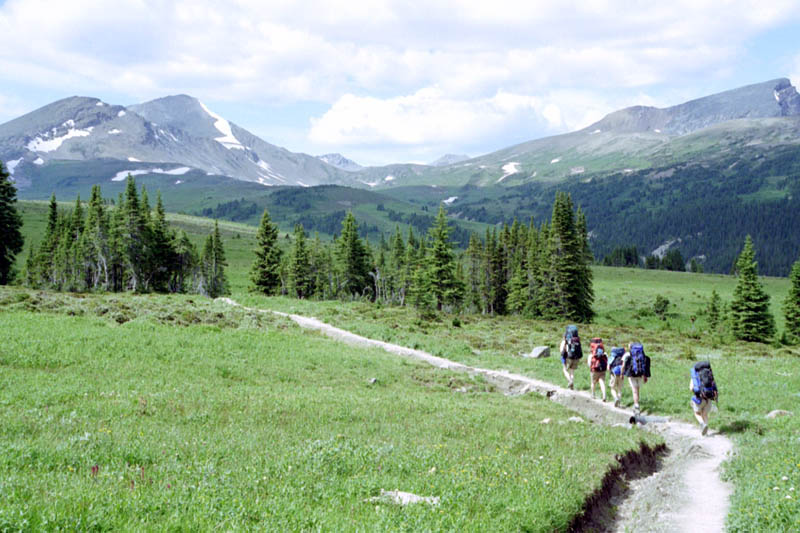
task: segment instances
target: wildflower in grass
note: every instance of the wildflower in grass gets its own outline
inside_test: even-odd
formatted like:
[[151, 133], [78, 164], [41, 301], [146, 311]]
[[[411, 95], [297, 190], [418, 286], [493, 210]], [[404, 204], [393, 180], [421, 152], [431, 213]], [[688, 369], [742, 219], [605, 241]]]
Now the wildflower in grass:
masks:
[[91, 473], [92, 477], [97, 477], [99, 471], [99, 467], [96, 463], [95, 465], [91, 467]]

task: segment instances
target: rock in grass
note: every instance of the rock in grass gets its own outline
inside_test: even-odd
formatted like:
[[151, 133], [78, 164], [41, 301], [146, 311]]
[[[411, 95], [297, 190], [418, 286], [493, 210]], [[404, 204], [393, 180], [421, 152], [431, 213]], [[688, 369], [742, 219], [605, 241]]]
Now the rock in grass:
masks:
[[368, 383], [370, 384], [368, 385], [373, 385], [377, 383], [377, 378], [372, 377], [374, 378], [369, 379]]
[[533, 349], [530, 353], [526, 353], [520, 354], [524, 357], [531, 358], [545, 358], [550, 357], [550, 348], [547, 346], [538, 346], [533, 348]]
[[548, 424], [552, 421], [551, 420], [550, 418], [546, 418], [540, 421], [542, 422], [540, 423], [544, 424]]
[[585, 420], [580, 417], [577, 416], [573, 416], [568, 419], [571, 422], [579, 423], [583, 423], [584, 421]]
[[766, 415], [766, 418], [771, 419], [772, 419], [783, 416], [792, 416], [793, 414], [792, 412], [784, 410], [774, 410], [772, 411]]
[[380, 502], [393, 503], [404, 506], [406, 505], [418, 503], [426, 503], [432, 505], [439, 505], [440, 497], [425, 497], [410, 493], [397, 490], [387, 491], [381, 489], [380, 496], [370, 498], [365, 501], [372, 502]]

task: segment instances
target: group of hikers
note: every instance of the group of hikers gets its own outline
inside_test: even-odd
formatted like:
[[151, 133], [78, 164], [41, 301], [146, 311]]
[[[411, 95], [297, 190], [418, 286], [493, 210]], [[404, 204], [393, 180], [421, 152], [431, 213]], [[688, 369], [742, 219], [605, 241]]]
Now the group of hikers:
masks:
[[[590, 342], [591, 356], [587, 358], [591, 379], [590, 384], [592, 398], [596, 398], [596, 387], [599, 382], [602, 402], [607, 402], [605, 376], [610, 373], [609, 383], [615, 407], [620, 407], [622, 396], [622, 385], [625, 377], [628, 381], [633, 395], [633, 408], [635, 417], [640, 414], [640, 388], [650, 377], [650, 359], [645, 353], [642, 342], [629, 342], [626, 348], [613, 346], [607, 354], [602, 338], [592, 338]], [[718, 392], [709, 361], [701, 361], [692, 366], [690, 373], [690, 387], [693, 394], [691, 400], [694, 415], [700, 425], [702, 436], [708, 433], [708, 420], [713, 401], [717, 400]], [[569, 389], [574, 389], [574, 373], [583, 357], [583, 352], [577, 327], [569, 324], [561, 342], [560, 349], [563, 373], [567, 380]]]

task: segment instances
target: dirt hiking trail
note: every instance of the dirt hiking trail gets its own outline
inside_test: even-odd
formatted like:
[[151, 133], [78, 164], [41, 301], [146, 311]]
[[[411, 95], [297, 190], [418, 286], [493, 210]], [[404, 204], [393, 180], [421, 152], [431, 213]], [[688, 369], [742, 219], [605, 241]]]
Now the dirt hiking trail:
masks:
[[[600, 492], [587, 500], [584, 514], [576, 519], [572, 528], [577, 531], [668, 532], [724, 531], [725, 519], [728, 512], [731, 487], [720, 478], [720, 465], [732, 453], [732, 442], [716, 431], [703, 438], [698, 425], [645, 414], [645, 423], [634, 426], [662, 435], [667, 450], [643, 450], [620, 458], [621, 467], [609, 473]], [[360, 336], [313, 318], [270, 310], [244, 308], [254, 312], [270, 313], [289, 318], [301, 327], [318, 331], [331, 338], [353, 345], [379, 348], [394, 354], [419, 360], [440, 368], [481, 375], [509, 396], [537, 392], [573, 410], [591, 421], [615, 427], [621, 431], [636, 430], [630, 423], [631, 412], [591, 398], [588, 392], [569, 390], [544, 381], [509, 372], [472, 367], [430, 354], [426, 352]], [[218, 298], [221, 302], [242, 307], [237, 302], [228, 298]], [[617, 511], [612, 517], [609, 508]]]

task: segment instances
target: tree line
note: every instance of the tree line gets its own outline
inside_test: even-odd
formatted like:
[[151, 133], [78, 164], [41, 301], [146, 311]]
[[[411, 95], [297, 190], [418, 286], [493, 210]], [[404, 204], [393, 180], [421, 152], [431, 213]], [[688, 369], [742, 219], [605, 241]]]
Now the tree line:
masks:
[[266, 294], [284, 294], [299, 298], [363, 298], [387, 304], [411, 305], [424, 310], [466, 310], [490, 314], [516, 313], [533, 317], [562, 318], [588, 323], [593, 318], [592, 255], [589, 248], [585, 217], [580, 209], [576, 211], [569, 195], [557, 192], [550, 221], [537, 226], [532, 221], [527, 225], [515, 221], [510, 225], [488, 229], [483, 239], [474, 234], [470, 238], [468, 247], [459, 257], [454, 250], [445, 210], [442, 205], [427, 234], [416, 235], [412, 226], [405, 237], [398, 228], [388, 240], [382, 238], [375, 251], [359, 236], [357, 221], [351, 212], [342, 221], [341, 234], [329, 245], [319, 239], [309, 240], [302, 225], [296, 224], [290, 250], [285, 255], [279, 246], [277, 228], [265, 209], [257, 234], [258, 246], [251, 272], [252, 290]]
[[151, 209], [146, 189], [137, 190], [134, 177], [128, 176], [124, 195], [120, 194], [113, 209], [106, 207], [99, 185], [93, 186], [88, 206], [84, 209], [79, 195], [71, 212], [59, 212], [55, 196], [51, 196], [45, 233], [41, 243], [30, 247], [23, 274], [24, 282], [29, 287], [62, 291], [82, 292], [87, 291], [196, 293], [214, 297], [229, 293], [224, 248], [216, 220], [213, 232], [208, 236], [200, 254], [184, 231], [176, 232], [168, 224], [159, 192], [155, 209]]

